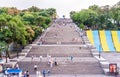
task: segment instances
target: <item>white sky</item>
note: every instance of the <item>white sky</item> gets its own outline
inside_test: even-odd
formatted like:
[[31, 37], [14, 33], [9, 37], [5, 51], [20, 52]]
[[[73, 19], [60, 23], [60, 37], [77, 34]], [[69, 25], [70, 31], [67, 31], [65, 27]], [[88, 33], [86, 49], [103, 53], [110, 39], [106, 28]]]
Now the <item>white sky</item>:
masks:
[[109, 5], [111, 6], [115, 4], [119, 1], [120, 1], [120, 0], [0, 0], [0, 7], [17, 7], [19, 9], [23, 9], [28, 8], [32, 6], [36, 6], [40, 8], [53, 8], [57, 9], [57, 12], [60, 17], [62, 17], [62, 15], [66, 15], [64, 16], [69, 17], [69, 12], [72, 11], [80, 11], [81, 9], [85, 9], [89, 7], [90, 5], [94, 5], [95, 4], [100, 6]]

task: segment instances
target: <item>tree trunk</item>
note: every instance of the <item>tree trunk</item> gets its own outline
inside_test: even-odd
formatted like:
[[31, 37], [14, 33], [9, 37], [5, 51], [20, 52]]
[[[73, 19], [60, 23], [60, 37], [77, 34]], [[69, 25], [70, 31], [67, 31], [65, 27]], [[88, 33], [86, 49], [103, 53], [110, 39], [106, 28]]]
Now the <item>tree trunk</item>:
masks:
[[9, 46], [9, 44], [6, 51], [6, 55], [8, 58], [12, 58], [10, 56], [10, 51], [8, 50]]
[[0, 59], [2, 59], [2, 53], [0, 51]]

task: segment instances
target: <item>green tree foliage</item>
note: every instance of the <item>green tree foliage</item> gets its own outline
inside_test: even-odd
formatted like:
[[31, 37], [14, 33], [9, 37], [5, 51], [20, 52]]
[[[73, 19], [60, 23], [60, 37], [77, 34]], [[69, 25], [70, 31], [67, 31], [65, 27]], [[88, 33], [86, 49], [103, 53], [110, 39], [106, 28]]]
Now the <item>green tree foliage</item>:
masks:
[[41, 9], [35, 6], [33, 6], [27, 9], [29, 10], [27, 11], [32, 12], [39, 12], [40, 10]]
[[96, 19], [98, 15], [97, 14], [97, 13], [91, 10], [82, 10], [82, 11], [74, 13], [75, 14], [71, 15], [71, 17], [76, 24], [78, 25], [83, 24], [88, 26], [89, 27], [90, 27], [94, 24], [96, 23]]
[[52, 8], [50, 8], [46, 10], [48, 14], [49, 14], [51, 18], [55, 18], [56, 16], [56, 9]]
[[[56, 10], [53, 8], [45, 9], [41, 9], [37, 7], [33, 6], [27, 9], [21, 10], [16, 9], [18, 8], [13, 7], [5, 8], [7, 7], [0, 8], [0, 42], [4, 42], [3, 41], [7, 44], [7, 48], [8, 48], [10, 43], [14, 43], [16, 47], [18, 47], [22, 46], [22, 47], [30, 43], [36, 39], [36, 38], [42, 34], [43, 30], [49, 27], [51, 22], [53, 18], [56, 14]], [[7, 50], [8, 57], [10, 57], [9, 51]]]
[[2, 60], [2, 52], [5, 52], [7, 49], [7, 43], [3, 41], [0, 41], [0, 57]]
[[73, 11], [71, 11], [70, 13], [70, 17], [72, 17], [72, 15], [73, 15], [77, 12]]
[[8, 8], [4, 7], [3, 7], [1, 8], [0, 9], [0, 14], [4, 13], [8, 13]]
[[45, 17], [43, 16], [38, 16], [35, 20], [36, 25], [40, 26], [45, 23]]
[[41, 34], [42, 34], [43, 30], [43, 29], [38, 26], [35, 26], [33, 25], [31, 26], [33, 31], [34, 31], [34, 35], [33, 40]]
[[81, 29], [84, 29], [84, 26], [82, 22], [79, 26]]
[[45, 11], [41, 11], [40, 13], [39, 11], [39, 16], [43, 16], [47, 17], [51, 16]]
[[33, 29], [31, 28], [33, 27], [27, 26], [26, 27], [26, 33], [27, 31], [26, 36], [26, 40], [28, 40], [28, 43], [31, 43], [35, 35], [35, 33]]
[[34, 25], [34, 23], [35, 17], [30, 13], [26, 13], [22, 16], [23, 20], [24, 21], [26, 22], [24, 23], [31, 25], [29, 24]]
[[97, 5], [93, 5], [88, 7], [90, 8], [82, 10], [78, 12], [72, 11], [70, 12], [70, 16], [74, 22], [78, 25], [82, 24], [88, 27], [88, 28], [95, 29], [111, 29], [109, 30], [114, 29], [120, 29], [120, 2], [119, 2], [116, 4], [112, 7], [111, 7], [108, 5], [107, 5], [100, 7]]

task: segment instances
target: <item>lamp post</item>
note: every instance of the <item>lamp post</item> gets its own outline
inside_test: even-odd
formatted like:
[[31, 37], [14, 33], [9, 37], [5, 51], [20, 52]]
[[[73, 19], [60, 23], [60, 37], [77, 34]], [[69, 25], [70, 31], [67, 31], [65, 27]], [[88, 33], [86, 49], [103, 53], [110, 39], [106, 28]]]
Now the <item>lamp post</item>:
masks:
[[7, 62], [7, 49], [6, 51], [6, 64]]
[[101, 46], [99, 44], [99, 59], [101, 56], [101, 52], [100, 48]]

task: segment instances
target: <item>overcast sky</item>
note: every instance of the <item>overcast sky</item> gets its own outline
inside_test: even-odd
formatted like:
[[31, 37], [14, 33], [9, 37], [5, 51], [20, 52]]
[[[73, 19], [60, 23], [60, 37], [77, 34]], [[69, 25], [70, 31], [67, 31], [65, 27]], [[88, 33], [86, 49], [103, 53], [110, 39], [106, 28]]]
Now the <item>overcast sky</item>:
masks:
[[119, 1], [120, 1], [120, 0], [0, 0], [0, 7], [17, 7], [19, 9], [23, 9], [28, 8], [32, 6], [36, 6], [40, 8], [53, 8], [57, 9], [57, 12], [60, 17], [62, 17], [62, 15], [66, 15], [64, 16], [69, 17], [69, 12], [72, 11], [80, 11], [81, 9], [85, 9], [89, 7], [90, 5], [94, 5], [95, 4], [100, 6], [109, 5], [111, 6], [115, 4]]

